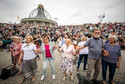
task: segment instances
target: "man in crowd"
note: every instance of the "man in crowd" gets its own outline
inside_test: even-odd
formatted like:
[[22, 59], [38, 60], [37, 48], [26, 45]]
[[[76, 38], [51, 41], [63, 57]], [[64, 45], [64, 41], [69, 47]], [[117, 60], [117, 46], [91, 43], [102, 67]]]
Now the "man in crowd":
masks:
[[[101, 55], [103, 43], [102, 39], [100, 39], [100, 36], [101, 34], [99, 29], [95, 28], [94, 30], [93, 37], [88, 40], [83, 46], [78, 48], [78, 50], [79, 50], [88, 46], [89, 46], [89, 50], [88, 59], [89, 57], [88, 62], [88, 68], [86, 76], [86, 82], [87, 84], [89, 80], [90, 82], [90, 77], [93, 70], [94, 68], [95, 70], [94, 71], [93, 78], [93, 82], [96, 84], [98, 84], [98, 80], [97, 79], [99, 75], [101, 67]], [[105, 51], [106, 55], [107, 54], [109, 53]]]

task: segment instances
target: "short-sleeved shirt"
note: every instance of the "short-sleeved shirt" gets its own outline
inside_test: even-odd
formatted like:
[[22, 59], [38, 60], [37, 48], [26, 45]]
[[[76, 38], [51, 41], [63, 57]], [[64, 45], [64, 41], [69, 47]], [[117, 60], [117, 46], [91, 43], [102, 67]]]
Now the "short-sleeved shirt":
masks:
[[103, 47], [103, 48], [109, 52], [109, 56], [102, 56], [102, 59], [107, 62], [112, 63], [117, 63], [118, 57], [122, 56], [121, 55], [121, 51], [120, 46], [116, 44], [117, 45], [111, 45], [106, 43]]
[[[79, 54], [88, 54], [88, 47], [86, 47], [84, 48], [79, 51]], [[82, 41], [77, 45], [81, 47], [82, 46], [86, 43], [86, 41]]]
[[23, 50], [24, 51], [23, 60], [28, 60], [32, 59], [36, 57], [36, 55], [34, 51], [36, 48], [35, 44], [32, 44], [28, 46], [25, 46], [28, 44], [24, 43], [26, 44], [23, 44], [21, 50]]
[[73, 57], [72, 53], [76, 53], [76, 52], [73, 45], [66, 46], [68, 45], [64, 44], [63, 45], [60, 49], [60, 51], [63, 51], [62, 55], [63, 57], [72, 58]]
[[103, 43], [102, 39], [98, 38], [100, 39], [94, 39], [93, 37], [88, 40], [87, 41], [84, 45], [87, 46], [89, 46], [89, 52], [88, 57], [94, 59], [99, 60], [97, 59], [101, 59], [101, 55]]

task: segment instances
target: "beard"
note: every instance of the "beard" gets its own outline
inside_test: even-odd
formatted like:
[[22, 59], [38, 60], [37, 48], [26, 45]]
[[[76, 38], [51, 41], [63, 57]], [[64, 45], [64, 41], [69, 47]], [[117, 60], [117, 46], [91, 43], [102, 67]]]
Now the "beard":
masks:
[[100, 35], [95, 35], [94, 38], [98, 38], [96, 39], [100, 38]]

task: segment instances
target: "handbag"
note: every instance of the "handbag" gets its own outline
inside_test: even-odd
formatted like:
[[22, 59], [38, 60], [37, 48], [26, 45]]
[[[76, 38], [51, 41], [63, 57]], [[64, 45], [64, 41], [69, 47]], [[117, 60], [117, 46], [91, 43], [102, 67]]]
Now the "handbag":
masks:
[[10, 70], [6, 69], [12, 66], [7, 66], [6, 68], [2, 68], [0, 78], [4, 80], [8, 78], [9, 76], [9, 71]]
[[12, 77], [16, 75], [19, 71], [19, 69], [16, 69], [12, 67], [12, 68], [9, 69], [9, 76]]
[[0, 78], [4, 80], [8, 78], [16, 75], [19, 71], [19, 69], [16, 69], [11, 66], [13, 65], [10, 65], [5, 68], [2, 68], [2, 69], [1, 73]]

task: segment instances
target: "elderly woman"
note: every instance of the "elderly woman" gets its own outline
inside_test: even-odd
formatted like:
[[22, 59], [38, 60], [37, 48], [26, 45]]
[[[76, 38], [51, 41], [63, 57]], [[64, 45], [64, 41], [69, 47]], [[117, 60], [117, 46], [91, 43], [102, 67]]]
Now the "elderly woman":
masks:
[[110, 84], [114, 84], [113, 80], [113, 76], [114, 78], [116, 68], [120, 68], [121, 56], [120, 46], [115, 43], [116, 42], [115, 37], [116, 36], [110, 35], [108, 39], [109, 41], [109, 43], [104, 45], [103, 49], [104, 47], [104, 51], [105, 50], [109, 52], [109, 55], [105, 55], [105, 53], [102, 58], [102, 72], [103, 80], [103, 84], [106, 84], [106, 78], [107, 66], [109, 66], [109, 82]]
[[[88, 47], [85, 48], [81, 49], [79, 52], [79, 58], [77, 67], [77, 71], [79, 71], [79, 69], [81, 62], [84, 56], [84, 66], [83, 70], [88, 70], [86, 68], [88, 57]], [[86, 37], [84, 35], [81, 39], [81, 41], [78, 45], [78, 47], [79, 47], [83, 46], [86, 42]]]
[[64, 45], [60, 48], [61, 49], [57, 48], [59, 52], [63, 51], [62, 57], [61, 60], [61, 68], [64, 74], [63, 82], [64, 81], [66, 80], [66, 73], [70, 72], [70, 76], [72, 81], [73, 79], [72, 73], [73, 71], [73, 55], [71, 54], [75, 54], [75, 50], [73, 45], [71, 45], [71, 40], [69, 39], [65, 39], [66, 44], [62, 44]]
[[55, 71], [54, 62], [55, 58], [54, 53], [54, 48], [55, 48], [57, 47], [53, 44], [55, 43], [49, 42], [49, 37], [48, 36], [44, 36], [44, 40], [43, 38], [44, 42], [43, 44], [42, 42], [41, 49], [37, 50], [43, 54], [43, 74], [41, 78], [42, 81], [44, 78], [45, 78], [47, 66], [48, 66], [48, 62], [50, 62], [50, 66], [52, 71], [52, 79], [55, 79]]
[[[16, 39], [15, 38], [16, 42], [16, 43], [14, 47], [13, 48], [13, 52], [14, 62], [17, 62], [15, 63], [19, 62], [19, 59], [21, 51], [22, 43], [21, 44], [21, 39], [18, 35]], [[20, 75], [22, 71], [21, 66], [20, 68], [20, 72], [17, 74]]]
[[24, 75], [23, 79], [20, 81], [20, 84], [22, 84], [27, 77], [28, 79], [28, 77], [32, 75], [30, 74], [33, 74], [32, 78], [32, 82], [36, 81], [35, 80], [35, 73], [37, 70], [37, 65], [36, 56], [37, 50], [35, 44], [32, 43], [33, 39], [31, 35], [27, 35], [26, 38], [26, 43], [22, 45], [20, 58], [19, 59], [19, 64], [18, 62], [19, 66], [23, 57], [22, 67], [22, 71]]
[[14, 47], [16, 43], [16, 37], [18, 36], [13, 36], [12, 39], [13, 41], [10, 46], [11, 56], [12, 61], [13, 65], [13, 68], [16, 68], [16, 61], [14, 61], [15, 57], [14, 59], [13, 53]]

